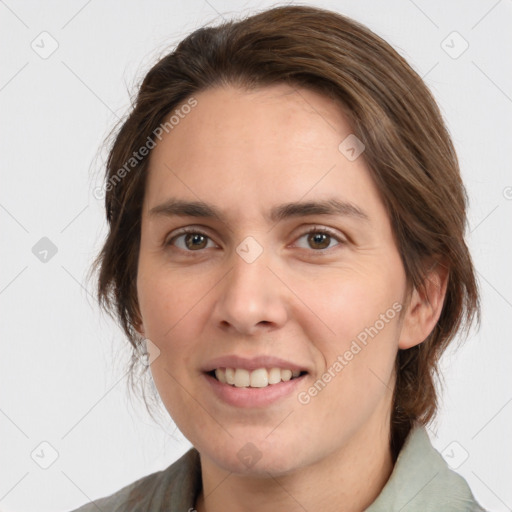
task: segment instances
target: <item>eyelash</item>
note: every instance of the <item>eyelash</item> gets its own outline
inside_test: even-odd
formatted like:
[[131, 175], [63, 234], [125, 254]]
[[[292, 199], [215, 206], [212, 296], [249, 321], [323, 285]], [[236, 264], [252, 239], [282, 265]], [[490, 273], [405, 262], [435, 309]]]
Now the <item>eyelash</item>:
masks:
[[[347, 241], [342, 239], [336, 234], [335, 234], [330, 230], [326, 228], [313, 226], [313, 227], [299, 235], [298, 239], [299, 239], [310, 234], [318, 234], [318, 233], [327, 235], [339, 243], [334, 246], [323, 249], [309, 249], [312, 251], [319, 254], [323, 253], [339, 245], [345, 245]], [[192, 234], [202, 235], [209, 240], [212, 240], [206, 233], [197, 228], [190, 227], [186, 227], [182, 229], [170, 239], [163, 244], [166, 246], [172, 246], [174, 241], [183, 235]], [[192, 253], [196, 252], [201, 253], [205, 249], [199, 249], [196, 251], [178, 248], [180, 250], [188, 253]]]

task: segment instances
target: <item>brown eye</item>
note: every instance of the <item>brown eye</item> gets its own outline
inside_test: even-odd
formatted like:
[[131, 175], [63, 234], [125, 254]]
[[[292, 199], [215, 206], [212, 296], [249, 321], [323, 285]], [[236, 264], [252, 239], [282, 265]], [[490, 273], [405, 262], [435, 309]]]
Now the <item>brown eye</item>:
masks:
[[189, 250], [201, 249], [205, 248], [207, 244], [207, 237], [199, 233], [193, 234], [185, 234], [185, 244]]
[[171, 238], [165, 245], [174, 246], [184, 251], [191, 252], [197, 252], [203, 249], [216, 246], [206, 234], [196, 231], [186, 231]]
[[323, 249], [327, 248], [330, 244], [331, 236], [325, 233], [318, 232], [316, 233], [312, 233], [308, 234], [308, 242], [312, 248], [317, 249]]
[[[321, 251], [325, 249], [330, 249], [338, 245], [344, 245], [344, 240], [340, 237], [323, 228], [314, 228], [305, 233], [301, 236], [299, 238], [298, 246], [303, 249], [312, 249], [315, 251]], [[305, 239], [305, 243], [301, 241]]]

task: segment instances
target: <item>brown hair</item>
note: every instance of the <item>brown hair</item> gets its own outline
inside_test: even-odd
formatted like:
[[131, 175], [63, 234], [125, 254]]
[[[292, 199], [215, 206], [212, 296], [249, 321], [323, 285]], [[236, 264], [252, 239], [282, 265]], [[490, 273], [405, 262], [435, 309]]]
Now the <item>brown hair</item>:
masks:
[[107, 161], [105, 202], [109, 233], [93, 268], [99, 269], [98, 294], [102, 306], [117, 316], [134, 350], [138, 349], [136, 326], [140, 321], [136, 285], [142, 206], [149, 155], [126, 170], [126, 164], [176, 108], [196, 93], [220, 85], [229, 84], [249, 89], [284, 82], [295, 87], [308, 87], [339, 100], [343, 106], [354, 133], [366, 146], [364, 156], [387, 208], [410, 287], [421, 289], [432, 261], [448, 266], [449, 276], [444, 306], [438, 323], [424, 342], [408, 350], [399, 350], [396, 361], [396, 381], [391, 422], [391, 446], [395, 457], [415, 420], [426, 425], [436, 414], [437, 400], [434, 380], [440, 355], [462, 326], [468, 327], [479, 310], [478, 292], [472, 262], [464, 239], [467, 201], [454, 148], [435, 101], [420, 77], [390, 45], [360, 24], [334, 12], [307, 6], [286, 6], [273, 8], [244, 19], [198, 29], [187, 37], [170, 53], [156, 63], [143, 79], [133, 108], [115, 136]]

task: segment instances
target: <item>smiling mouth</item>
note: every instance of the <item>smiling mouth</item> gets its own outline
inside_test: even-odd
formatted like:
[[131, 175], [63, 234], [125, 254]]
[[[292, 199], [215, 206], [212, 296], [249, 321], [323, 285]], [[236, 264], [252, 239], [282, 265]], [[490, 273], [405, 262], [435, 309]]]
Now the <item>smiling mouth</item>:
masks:
[[277, 368], [261, 368], [251, 371], [240, 368], [218, 368], [207, 373], [221, 383], [240, 388], [263, 388], [302, 377], [308, 372], [303, 371]]

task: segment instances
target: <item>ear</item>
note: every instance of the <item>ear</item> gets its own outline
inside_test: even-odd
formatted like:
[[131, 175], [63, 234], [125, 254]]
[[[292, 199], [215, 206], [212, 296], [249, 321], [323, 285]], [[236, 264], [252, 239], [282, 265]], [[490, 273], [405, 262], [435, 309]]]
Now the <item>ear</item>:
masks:
[[401, 349], [407, 349], [420, 344], [428, 337], [434, 328], [440, 316], [443, 306], [448, 282], [449, 272], [447, 266], [440, 262], [436, 262], [428, 272], [425, 279], [424, 286], [422, 290], [413, 289], [410, 298], [408, 306], [404, 314], [402, 326], [398, 346]]
[[131, 327], [141, 336], [145, 338], [144, 322], [142, 316], [140, 312], [140, 306], [139, 308], [138, 297], [133, 306], [133, 312], [130, 318]]
[[134, 329], [144, 338], [145, 338], [145, 334], [143, 322], [139, 317], [133, 324], [132, 323]]

